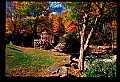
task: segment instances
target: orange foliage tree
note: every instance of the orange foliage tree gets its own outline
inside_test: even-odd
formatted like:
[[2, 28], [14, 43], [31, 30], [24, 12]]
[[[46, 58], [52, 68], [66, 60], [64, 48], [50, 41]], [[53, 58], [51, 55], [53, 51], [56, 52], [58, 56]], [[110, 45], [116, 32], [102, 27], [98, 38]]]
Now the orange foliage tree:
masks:
[[68, 21], [64, 23], [66, 33], [70, 33], [71, 32], [77, 33], [78, 29], [78, 28], [73, 21], [69, 20]]
[[6, 25], [6, 29], [5, 34], [10, 35], [14, 29], [13, 26], [13, 25], [10, 20], [6, 20], [5, 27]]
[[62, 22], [63, 19], [65, 15], [64, 14], [66, 13], [62, 13], [60, 14], [50, 14], [49, 19], [51, 22], [53, 26], [53, 32], [56, 33], [63, 34], [64, 32], [64, 26]]

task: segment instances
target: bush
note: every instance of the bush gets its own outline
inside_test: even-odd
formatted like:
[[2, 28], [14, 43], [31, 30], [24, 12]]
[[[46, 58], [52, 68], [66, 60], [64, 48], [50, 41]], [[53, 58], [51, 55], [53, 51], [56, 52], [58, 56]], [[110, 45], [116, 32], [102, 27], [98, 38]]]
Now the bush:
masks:
[[93, 59], [92, 59], [88, 62], [89, 66], [88, 68], [85, 72], [84, 70], [84, 74], [83, 77], [116, 77], [116, 64], [117, 63], [111, 62], [97, 61]]
[[110, 54], [106, 54], [105, 53], [104, 58], [108, 59], [106, 58], [110, 58]]

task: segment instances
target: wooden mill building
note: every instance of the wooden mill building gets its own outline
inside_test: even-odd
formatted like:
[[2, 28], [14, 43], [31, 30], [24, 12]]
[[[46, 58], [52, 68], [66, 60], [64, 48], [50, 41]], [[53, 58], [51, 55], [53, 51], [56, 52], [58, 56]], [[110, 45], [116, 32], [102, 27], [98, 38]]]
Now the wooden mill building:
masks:
[[40, 32], [36, 34], [41, 37], [38, 39], [34, 39], [34, 48], [38, 48], [43, 50], [47, 48], [49, 45], [54, 46], [54, 45], [57, 41], [56, 42], [56, 38], [58, 38], [56, 35], [58, 34], [55, 34], [50, 30], [46, 28], [44, 29]]
[[41, 40], [46, 40], [50, 43], [52, 43], [50, 44], [54, 43], [54, 34], [47, 29], [43, 29], [40, 35], [41, 39], [40, 37]]

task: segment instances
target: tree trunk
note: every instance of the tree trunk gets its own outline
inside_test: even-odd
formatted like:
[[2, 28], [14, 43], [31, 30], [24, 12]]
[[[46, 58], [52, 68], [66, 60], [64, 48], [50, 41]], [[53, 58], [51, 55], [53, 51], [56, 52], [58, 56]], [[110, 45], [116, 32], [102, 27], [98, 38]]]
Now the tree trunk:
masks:
[[83, 33], [85, 32], [81, 33], [81, 42], [80, 51], [80, 55], [78, 65], [79, 70], [84, 70], [84, 53], [86, 50], [88, 46], [89, 41], [93, 31], [93, 27], [88, 35], [85, 45], [84, 42], [83, 43], [84, 39], [83, 41], [84, 37]]
[[83, 57], [84, 50], [83, 46], [84, 48], [83, 43], [83, 38], [84, 40], [83, 36], [84, 38], [83, 33], [81, 33], [81, 41], [80, 45], [81, 43], [80, 49], [80, 53], [78, 65], [79, 70], [84, 70], [84, 62]]
[[80, 53], [78, 65], [79, 70], [84, 70], [84, 53], [86, 50], [88, 46], [89, 41], [93, 31], [93, 27], [90, 32], [91, 33], [89, 33], [86, 41], [84, 45], [84, 36], [86, 25], [85, 26], [86, 19], [85, 18], [87, 18], [87, 14], [86, 13], [84, 17], [83, 16], [84, 19], [83, 28], [81, 32], [80, 31], [81, 38], [80, 42], [81, 40], [80, 45], [81, 43], [80, 49]]
[[[80, 53], [78, 65], [79, 70], [83, 71], [84, 69], [84, 53], [86, 50], [88, 46], [89, 41], [93, 31], [93, 27], [90, 32], [90, 34], [89, 32], [86, 42], [85, 40], [85, 45], [84, 42], [84, 32], [86, 27], [85, 22], [86, 24], [86, 20], [88, 16], [86, 15], [89, 15], [85, 13], [85, 15], [83, 17], [84, 22], [83, 23], [83, 27], [81, 32], [80, 33], [81, 38], [80, 42], [81, 40], [80, 45], [81, 43], [80, 49]], [[96, 28], [98, 23], [99, 23], [102, 13], [103, 15], [103, 10], [105, 5], [104, 3], [102, 8], [99, 9], [101, 9], [101, 13], [97, 16], [95, 21], [94, 24], [95, 25], [94, 28]], [[99, 7], [97, 4], [96, 5]], [[99, 17], [99, 21], [98, 19]], [[87, 22], [88, 22], [88, 21], [87, 20]]]
[[36, 35], [36, 31], [37, 25], [35, 24], [34, 26], [32, 38], [32, 48], [34, 48], [34, 40]]
[[[86, 50], [88, 46], [89, 41], [93, 31], [93, 27], [90, 32], [91, 33], [89, 33], [86, 41], [84, 45], [84, 33], [86, 26], [85, 27], [85, 22], [86, 20], [84, 18], [84, 22], [82, 31], [80, 33], [81, 37], [81, 41], [80, 45], [81, 43], [80, 50], [80, 54], [78, 66], [79, 70], [84, 70], [84, 53]], [[96, 17], [95, 23], [96, 25], [97, 19]], [[86, 17], [87, 17], [87, 16], [86, 15]]]
[[78, 65], [79, 70], [84, 70], [84, 62], [83, 58], [84, 52], [84, 32], [86, 27], [85, 22], [86, 22], [87, 14], [85, 12], [85, 16], [83, 16], [84, 21], [83, 26], [82, 32], [81, 30], [80, 33], [81, 38], [80, 43], [80, 53]]
[[[32, 48], [34, 48], [34, 41], [36, 34], [37, 36], [36, 30], [37, 30], [38, 18], [38, 13], [37, 15], [33, 29], [33, 33], [32, 44]], [[35, 15], [35, 14], [34, 13], [34, 15]]]

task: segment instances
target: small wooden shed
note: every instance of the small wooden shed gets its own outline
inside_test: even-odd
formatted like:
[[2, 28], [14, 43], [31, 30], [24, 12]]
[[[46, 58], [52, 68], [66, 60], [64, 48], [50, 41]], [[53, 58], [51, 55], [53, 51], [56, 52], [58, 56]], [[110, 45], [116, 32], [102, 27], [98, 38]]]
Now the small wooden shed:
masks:
[[52, 31], [51, 33], [51, 31], [47, 29], [43, 29], [40, 35], [42, 41], [43, 40], [47, 40], [50, 44], [54, 43], [54, 35]]
[[39, 39], [35, 39], [34, 42], [34, 48], [38, 48], [43, 50], [47, 48], [49, 45], [49, 44], [53, 46], [53, 45], [55, 42], [54, 37], [54, 33], [50, 31], [52, 30], [50, 30], [46, 28], [44, 29], [39, 33], [37, 35], [41, 36], [40, 37]]

